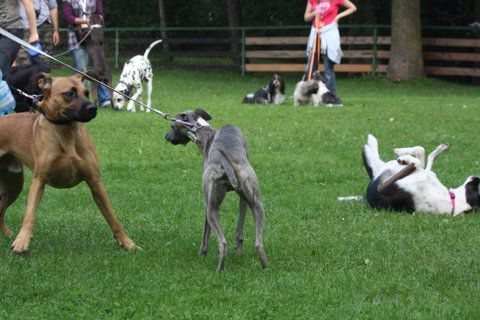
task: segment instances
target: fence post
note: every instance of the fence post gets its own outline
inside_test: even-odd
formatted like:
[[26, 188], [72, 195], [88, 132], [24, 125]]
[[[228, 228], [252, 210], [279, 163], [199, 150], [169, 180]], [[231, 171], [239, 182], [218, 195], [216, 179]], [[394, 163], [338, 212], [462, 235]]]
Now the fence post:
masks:
[[372, 75], [375, 75], [376, 73], [377, 61], [377, 28], [374, 28], [373, 33], [373, 38], [372, 57]]
[[242, 27], [242, 49], [241, 62], [242, 76], [246, 75], [245, 74], [245, 29], [246, 28]]
[[118, 68], [119, 66], [119, 31], [117, 28], [115, 31], [115, 68]]

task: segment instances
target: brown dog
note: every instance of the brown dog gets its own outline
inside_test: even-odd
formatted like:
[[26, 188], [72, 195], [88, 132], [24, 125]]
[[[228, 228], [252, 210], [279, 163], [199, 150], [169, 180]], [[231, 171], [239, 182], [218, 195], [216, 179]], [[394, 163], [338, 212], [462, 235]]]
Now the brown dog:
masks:
[[32, 183], [29, 190], [27, 207], [20, 231], [12, 245], [14, 253], [22, 253], [27, 251], [32, 237], [35, 213], [42, 196], [46, 184], [59, 188], [70, 188], [85, 180], [90, 187], [94, 200], [108, 223], [118, 244], [126, 249], [138, 248], [124, 232], [115, 215], [100, 178], [99, 165], [95, 149], [89, 133], [81, 122], [88, 122], [96, 116], [97, 107], [88, 100], [88, 91], [83, 85], [81, 76], [75, 76], [52, 79], [49, 74], [43, 73], [36, 76], [36, 81], [45, 98], [39, 103], [41, 114], [26, 113], [9, 115], [0, 118], [0, 231], [9, 236], [13, 235], [3, 220], [7, 208], [19, 195], [23, 186], [23, 164], [33, 171]]

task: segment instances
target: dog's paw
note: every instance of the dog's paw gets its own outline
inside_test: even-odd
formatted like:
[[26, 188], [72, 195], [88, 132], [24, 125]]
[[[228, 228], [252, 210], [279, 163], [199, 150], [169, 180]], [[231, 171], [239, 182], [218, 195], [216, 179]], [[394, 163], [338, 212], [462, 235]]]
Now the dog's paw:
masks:
[[403, 155], [397, 158], [397, 162], [401, 165], [407, 165], [411, 163], [414, 163], [415, 167], [420, 167], [420, 160], [410, 155]]
[[234, 247], [234, 251], [238, 254], [242, 252], [243, 250], [243, 239], [238, 239], [240, 240], [237, 240]]
[[17, 236], [15, 240], [12, 244], [11, 249], [12, 249], [14, 253], [19, 254], [27, 253], [29, 248], [29, 244], [31, 240], [32, 236], [30, 233], [21, 230], [19, 234]]
[[208, 251], [208, 247], [204, 246], [201, 246], [199, 250], [199, 254], [200, 256], [204, 256], [206, 255]]
[[444, 152], [448, 150], [449, 150], [450, 146], [449, 143], [444, 143], [440, 145], [437, 148], [438, 151], [443, 153]]
[[117, 243], [123, 248], [128, 251], [132, 250], [136, 250], [143, 251], [143, 249], [135, 244], [131, 239], [126, 236], [121, 236], [123, 237], [116, 238]]

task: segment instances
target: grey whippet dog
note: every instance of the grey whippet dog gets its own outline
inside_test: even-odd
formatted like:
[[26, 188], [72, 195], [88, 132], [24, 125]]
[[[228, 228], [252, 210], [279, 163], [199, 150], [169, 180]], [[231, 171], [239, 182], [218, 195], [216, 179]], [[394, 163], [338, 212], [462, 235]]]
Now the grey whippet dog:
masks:
[[219, 209], [227, 191], [234, 191], [240, 196], [240, 209], [236, 233], [235, 250], [242, 251], [244, 236], [244, 225], [247, 205], [251, 208], [256, 229], [256, 236], [255, 245], [262, 267], [267, 267], [267, 260], [263, 244], [264, 210], [260, 195], [259, 186], [255, 172], [249, 162], [246, 141], [240, 128], [232, 125], [227, 125], [216, 131], [205, 121], [211, 119], [210, 115], [201, 108], [194, 111], [186, 111], [177, 115], [171, 126], [171, 129], [164, 138], [175, 145], [180, 144], [186, 144], [191, 140], [197, 143], [203, 158], [203, 169], [202, 186], [205, 197], [205, 221], [202, 241], [199, 254], [204, 255], [208, 249], [208, 241], [211, 228], [219, 240], [219, 259], [218, 270], [222, 271], [225, 266], [227, 247], [227, 243], [220, 225], [220, 216]]

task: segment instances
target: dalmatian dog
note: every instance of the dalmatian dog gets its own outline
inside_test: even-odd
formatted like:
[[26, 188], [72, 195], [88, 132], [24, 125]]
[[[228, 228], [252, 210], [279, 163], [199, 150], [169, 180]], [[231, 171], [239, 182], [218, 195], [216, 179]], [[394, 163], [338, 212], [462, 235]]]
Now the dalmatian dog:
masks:
[[[135, 56], [125, 63], [118, 83], [113, 94], [113, 108], [116, 110], [123, 109], [127, 99], [123, 96], [115, 91], [118, 91], [129, 97], [133, 90], [134, 92], [127, 106], [127, 111], [134, 112], [136, 111], [134, 103], [134, 100], [142, 101], [141, 95], [143, 91], [142, 81], [147, 81], [147, 106], [151, 107], [151, 96], [153, 83], [153, 72], [150, 61], [148, 59], [148, 55], [154, 46], [162, 42], [162, 40], [157, 40], [148, 47], [144, 54]], [[140, 106], [140, 111], [144, 110], [143, 106]], [[151, 112], [148, 108], [144, 111]]]

